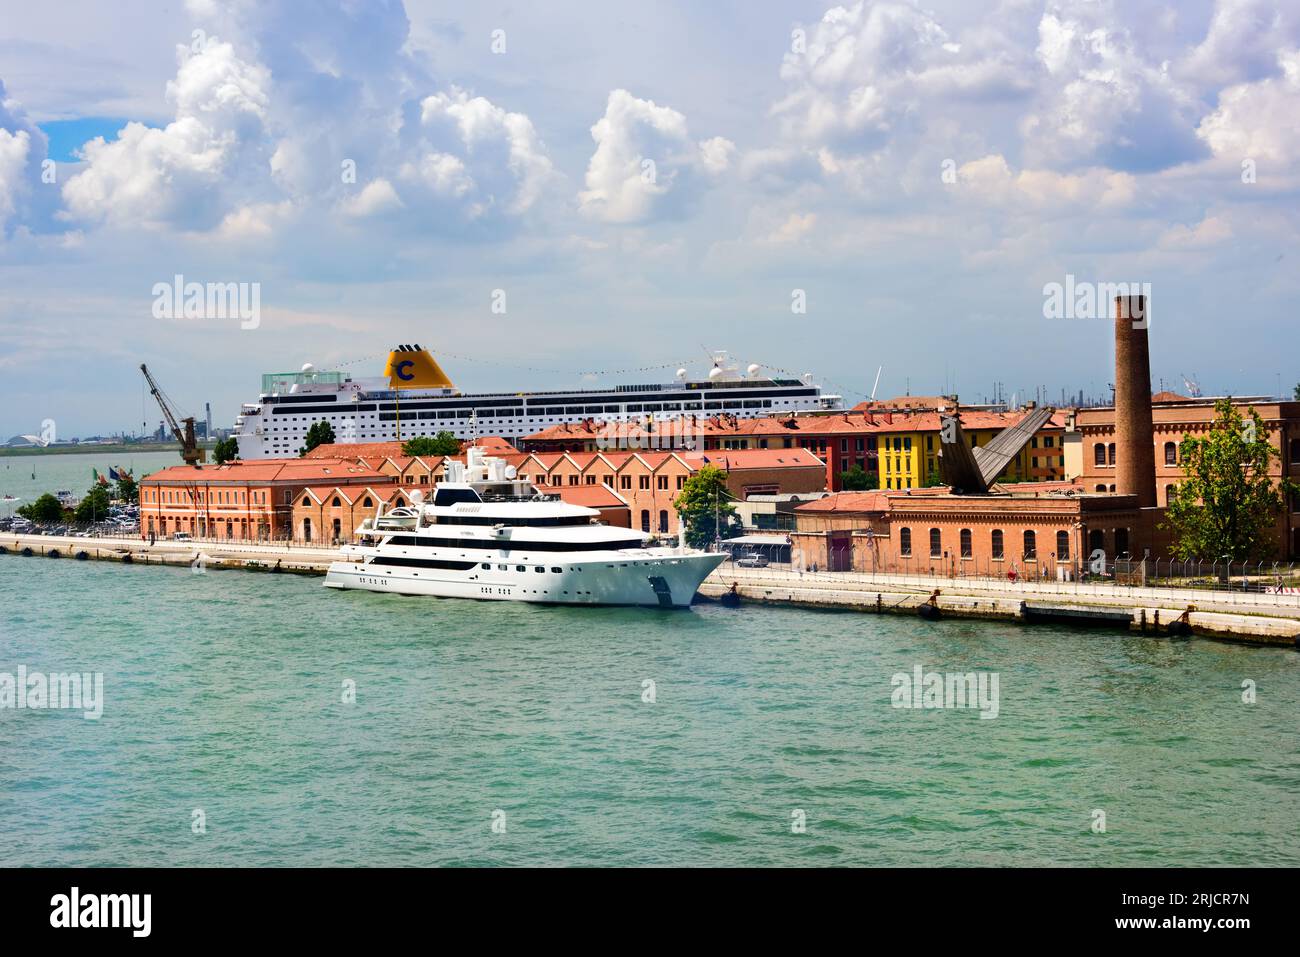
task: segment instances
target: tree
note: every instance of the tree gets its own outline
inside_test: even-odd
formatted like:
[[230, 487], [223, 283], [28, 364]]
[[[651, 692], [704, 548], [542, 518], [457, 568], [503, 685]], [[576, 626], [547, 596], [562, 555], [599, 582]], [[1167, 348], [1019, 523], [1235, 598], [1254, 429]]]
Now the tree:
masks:
[[1298, 384], [1294, 387], [1293, 394], [1295, 401], [1300, 401], [1300, 384]]
[[877, 474], [868, 472], [859, 465], [854, 464], [850, 469], [839, 472], [840, 487], [844, 491], [863, 491], [879, 489], [879, 479]]
[[138, 489], [136, 481], [129, 475], [123, 474], [117, 481], [117, 496], [119, 500], [127, 504], [137, 503], [138, 499]]
[[1284, 496], [1296, 494], [1299, 487], [1287, 478], [1276, 484], [1269, 474], [1270, 460], [1280, 452], [1268, 443], [1263, 420], [1252, 407], [1245, 419], [1228, 398], [1216, 402], [1216, 420], [1202, 438], [1185, 435], [1178, 451], [1185, 479], [1173, 488], [1164, 525], [1174, 536], [1173, 552], [1177, 558], [1210, 560], [1227, 557], [1234, 561], [1259, 560], [1274, 551], [1273, 526], [1284, 505]]
[[89, 524], [106, 518], [111, 502], [107, 487], [95, 483], [78, 504], [75, 510], [75, 518], [78, 523]]
[[454, 456], [460, 454], [460, 442], [452, 432], [444, 430], [438, 432], [436, 436], [422, 436], [414, 437], [404, 442], [402, 446], [402, 454], [409, 457], [420, 456]]
[[238, 458], [238, 441], [233, 437], [229, 437], [218, 441], [214, 448], [214, 459], [217, 464], [222, 464], [229, 461], [233, 461]]
[[300, 458], [322, 444], [333, 444], [335, 440], [335, 434], [332, 427], [328, 421], [321, 420], [314, 423], [310, 426], [306, 434], [304, 447], [299, 450]]
[[48, 524], [61, 521], [64, 514], [63, 506], [55, 496], [49, 493], [45, 493], [28, 505], [21, 506], [16, 510], [17, 514], [35, 523], [42, 524]]
[[682, 492], [673, 504], [686, 528], [686, 542], [693, 547], [700, 548], [708, 546], [717, 538], [729, 538], [739, 533], [739, 523], [735, 518], [735, 509], [730, 500], [731, 496], [726, 484], [727, 473], [715, 466], [704, 465], [685, 482]]

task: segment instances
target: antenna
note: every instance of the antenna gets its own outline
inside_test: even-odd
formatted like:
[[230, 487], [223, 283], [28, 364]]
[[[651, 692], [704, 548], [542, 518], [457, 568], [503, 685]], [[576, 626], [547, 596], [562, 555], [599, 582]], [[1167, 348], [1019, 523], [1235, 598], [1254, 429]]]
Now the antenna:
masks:
[[880, 379], [883, 368], [882, 364], [878, 369], [871, 393], [870, 398], [873, 402], [875, 400]]

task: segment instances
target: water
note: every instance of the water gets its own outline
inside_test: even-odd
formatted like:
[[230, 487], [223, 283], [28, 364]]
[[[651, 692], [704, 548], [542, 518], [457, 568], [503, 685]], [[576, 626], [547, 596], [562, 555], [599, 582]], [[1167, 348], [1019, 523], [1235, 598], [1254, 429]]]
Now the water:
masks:
[[132, 472], [137, 480], [166, 466], [182, 464], [178, 451], [59, 453], [0, 456], [0, 495], [17, 495], [22, 501], [0, 503], [0, 516], [12, 514], [17, 507], [30, 503], [41, 494], [67, 488], [79, 498], [93, 484], [92, 468], [107, 476], [109, 467], [122, 466]]
[[[324, 591], [318, 578], [152, 568], [0, 556], [0, 669], [103, 671], [107, 704], [97, 723], [68, 712], [0, 710], [0, 827], [7, 865], [432, 865], [436, 864], [739, 865], [1300, 865], [1295, 812], [1300, 785], [1300, 657], [1293, 650], [1150, 639], [1104, 632], [773, 608], [700, 606], [690, 611], [555, 608]], [[1000, 673], [1000, 716], [982, 721], [976, 711], [914, 711], [891, 708], [891, 676], [919, 664], [940, 671], [990, 670]], [[1257, 683], [1258, 703], [1241, 703], [1242, 679]], [[1106, 833], [1092, 833], [1093, 809], [1106, 811]], [[807, 833], [790, 832], [795, 810], [806, 813]], [[206, 815], [206, 835], [191, 832], [194, 809]], [[645, 679], [656, 681], [656, 703], [641, 701]], [[340, 700], [347, 679], [356, 681], [356, 703]], [[505, 812], [506, 833], [490, 828], [497, 810]]]

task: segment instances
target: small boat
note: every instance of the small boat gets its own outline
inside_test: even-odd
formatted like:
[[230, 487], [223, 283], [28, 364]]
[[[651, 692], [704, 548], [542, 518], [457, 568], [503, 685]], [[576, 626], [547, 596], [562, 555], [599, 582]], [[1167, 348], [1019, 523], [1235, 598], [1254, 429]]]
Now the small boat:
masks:
[[19, 497], [7, 494], [3, 496], [2, 500], [6, 502], [12, 502], [21, 500]]

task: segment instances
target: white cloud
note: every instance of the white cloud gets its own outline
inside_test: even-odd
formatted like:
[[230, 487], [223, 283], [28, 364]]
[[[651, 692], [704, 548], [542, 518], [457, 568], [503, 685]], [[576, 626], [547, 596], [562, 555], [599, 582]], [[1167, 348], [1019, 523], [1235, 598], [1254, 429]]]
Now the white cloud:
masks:
[[16, 211], [19, 192], [25, 188], [23, 177], [26, 165], [30, 143], [30, 135], [24, 130], [20, 130], [15, 133], [0, 128], [0, 238], [3, 237], [5, 224]]
[[180, 66], [175, 80], [168, 83], [167, 98], [175, 106], [176, 118], [161, 130], [130, 122], [111, 143], [97, 137], [82, 148], [87, 167], [64, 184], [63, 194], [69, 213], [78, 219], [132, 226], [167, 223], [200, 228], [219, 220], [225, 211], [217, 198], [225, 186], [236, 182], [249, 167], [266, 166], [258, 160], [269, 98], [270, 75], [264, 66], [239, 59], [232, 44], [214, 39], [196, 53], [186, 46], [177, 47]]
[[384, 213], [402, 207], [402, 202], [395, 189], [389, 181], [383, 178], [378, 178], [368, 183], [357, 196], [344, 202], [343, 210], [347, 215], [358, 218], [364, 218]]
[[1233, 231], [1229, 223], [1220, 217], [1207, 216], [1202, 221], [1191, 227], [1182, 224], [1178, 224], [1165, 231], [1158, 240], [1158, 244], [1161, 248], [1172, 249], [1199, 249], [1217, 245], [1233, 237]]
[[[719, 136], [692, 145], [685, 116], [676, 110], [636, 96], [621, 88], [610, 92], [603, 117], [590, 129], [596, 148], [589, 161], [585, 179], [586, 189], [578, 193], [579, 207], [585, 216], [608, 223], [631, 223], [647, 221], [656, 213], [678, 213], [694, 195], [697, 171], [715, 176], [729, 168], [735, 147], [731, 141]], [[665, 202], [670, 195], [676, 202]]]
[[1293, 169], [1300, 154], [1300, 48], [1279, 52], [1277, 59], [1282, 75], [1226, 88], [1220, 93], [1218, 107], [1201, 121], [1197, 133], [1216, 155], [1237, 162], [1248, 159], [1267, 161]]

